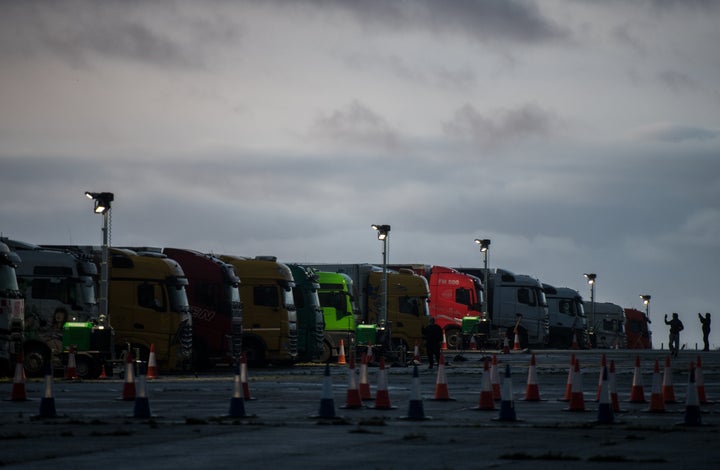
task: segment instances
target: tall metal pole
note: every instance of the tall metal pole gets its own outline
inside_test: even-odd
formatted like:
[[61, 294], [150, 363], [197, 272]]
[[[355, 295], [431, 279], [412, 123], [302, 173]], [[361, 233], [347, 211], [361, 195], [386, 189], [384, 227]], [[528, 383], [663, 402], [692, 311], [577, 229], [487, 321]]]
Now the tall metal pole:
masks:
[[388, 300], [387, 283], [387, 236], [385, 236], [382, 241], [383, 241], [383, 265], [382, 288], [382, 303], [381, 324], [384, 325], [386, 324], [387, 316]]
[[109, 255], [108, 241], [109, 239], [109, 210], [103, 213], [102, 243], [101, 260], [100, 298], [99, 301], [99, 321], [101, 326], [106, 327], [111, 324], [109, 319], [108, 302], [108, 293], [109, 271], [108, 267]]
[[487, 248], [484, 252], [484, 273], [483, 296], [483, 307], [482, 305], [484, 315], [488, 315], [488, 282], [489, 277], [488, 272], [488, 251]]

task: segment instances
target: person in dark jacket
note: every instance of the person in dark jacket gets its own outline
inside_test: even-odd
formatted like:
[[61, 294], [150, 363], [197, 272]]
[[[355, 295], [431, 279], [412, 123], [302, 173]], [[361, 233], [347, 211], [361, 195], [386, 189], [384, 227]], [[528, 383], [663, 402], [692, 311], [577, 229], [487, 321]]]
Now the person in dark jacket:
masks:
[[429, 369], [432, 369], [434, 364], [435, 359], [439, 364], [441, 346], [443, 338], [443, 331], [441, 327], [435, 323], [435, 319], [430, 316], [428, 325], [423, 331], [426, 343], [429, 363]]
[[702, 325], [702, 329], [704, 346], [703, 351], [709, 351], [709, 338], [711, 322], [711, 317], [710, 313], [706, 313], [704, 319], [701, 313], [698, 313], [699, 318]]
[[669, 335], [669, 346], [671, 353], [674, 357], [678, 357], [679, 347], [679, 334], [684, 328], [683, 324], [680, 320], [677, 313], [672, 313], [672, 319], [668, 321], [666, 313], [664, 317], [665, 324], [670, 326]]

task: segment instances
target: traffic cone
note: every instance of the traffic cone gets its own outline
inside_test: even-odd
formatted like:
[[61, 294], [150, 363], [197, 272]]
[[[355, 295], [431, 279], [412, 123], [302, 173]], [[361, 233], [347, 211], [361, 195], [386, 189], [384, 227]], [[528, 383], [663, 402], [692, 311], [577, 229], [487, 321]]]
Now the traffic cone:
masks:
[[370, 386], [368, 382], [367, 366], [368, 360], [368, 354], [362, 355], [360, 370], [360, 379], [358, 387], [359, 393], [361, 400], [373, 400], [371, 393]]
[[646, 403], [644, 395], [644, 390], [641, 371], [640, 368], [640, 357], [636, 355], [636, 361], [634, 370], [633, 379], [630, 397], [629, 401], [632, 403]]
[[229, 412], [229, 416], [235, 418], [244, 417], [246, 416], [245, 407], [243, 396], [240, 363], [236, 361], [233, 385], [233, 392], [230, 403]]
[[120, 399], [127, 401], [135, 400], [136, 398], [135, 377], [133, 358], [131, 351], [127, 351], [126, 361], [125, 368], [125, 375], [122, 395]]
[[102, 380], [107, 379], [108, 377], [106, 373], [105, 364], [102, 364], [101, 368], [101, 372], [98, 378]]
[[525, 396], [525, 401], [540, 401], [540, 396], [539, 391], [537, 374], [536, 367], [536, 361], [535, 354], [532, 354], [529, 368], [528, 369], [527, 382]]
[[610, 361], [609, 372], [608, 385], [610, 396], [610, 398], [614, 412], [620, 412], [619, 401], [616, 384], [615, 365], [614, 359]]
[[504, 337], [503, 342], [503, 351], [502, 349], [503, 354], [507, 354], [510, 352], [509, 345], [509, 341], [507, 337]]
[[363, 407], [360, 394], [357, 384], [357, 379], [355, 373], [355, 363], [354, 356], [351, 355], [348, 370], [348, 386], [346, 394], [346, 402], [343, 408], [348, 409], [355, 409]]
[[334, 399], [332, 391], [332, 383], [330, 373], [329, 363], [327, 363], [325, 367], [321, 400], [318, 415], [315, 417], [326, 419], [336, 417]]
[[337, 364], [341, 365], [345, 365], [347, 363], [346, 360], [346, 356], [344, 344], [344, 339], [340, 339], [340, 345], [339, 349], [338, 358]]
[[421, 360], [419, 344], [419, 340], [416, 340], [415, 342], [413, 359], [413, 363], [417, 365], [421, 364]]
[[514, 404], [512, 388], [510, 365], [506, 363], [506, 369], [503, 381], [501, 402], [499, 414], [497, 421], [516, 421], [517, 419]]
[[702, 363], [701, 357], [699, 355], [697, 358], [697, 363], [695, 369], [695, 380], [697, 391], [698, 399], [700, 404], [707, 404], [708, 402], [706, 395]]
[[147, 379], [154, 379], [158, 378], [158, 371], [156, 355], [154, 345], [154, 343], [151, 343], [150, 348], [148, 361], [147, 366]]
[[662, 392], [662, 378], [659, 367], [659, 363], [656, 359], [654, 367], [653, 378], [651, 391], [650, 402], [648, 410], [650, 412], [665, 412], [665, 405]]
[[24, 370], [22, 352], [16, 353], [17, 359], [13, 381], [13, 384], [11, 394], [11, 401], [26, 401], [27, 397], [25, 383], [25, 375]]
[[501, 389], [499, 373], [497, 360], [497, 356], [493, 355], [491, 366], [490, 373], [493, 395], [494, 400], [501, 400]]
[[600, 389], [597, 423], [602, 424], [612, 424], [614, 421], [614, 412], [611, 402], [608, 383], [609, 379], [608, 369], [606, 365], [602, 365], [602, 369]]
[[378, 375], [378, 381], [374, 409], [390, 409], [394, 408], [391, 404], [388, 389], [388, 384], [387, 375], [385, 369], [385, 363], [384, 358], [382, 355], [380, 359]]
[[607, 365], [606, 355], [602, 353], [601, 360], [601, 364], [599, 377], [597, 390], [596, 397], [596, 402], [599, 402], [600, 398], [601, 390], [603, 384], [604, 378], [603, 379], [604, 369]]
[[664, 403], [676, 403], [676, 399], [673, 384], [672, 375], [671, 360], [670, 355], [667, 355], [665, 361], [664, 373], [663, 377], [662, 390]]
[[445, 332], [443, 328], [443, 334], [441, 346], [441, 350], [445, 351], [445, 350], [449, 349], [447, 347], [447, 342]]
[[484, 366], [481, 383], [481, 390], [479, 400], [479, 406], [475, 409], [484, 410], [494, 410], [494, 400], [488, 360], [486, 357], [484, 361]]
[[410, 420], [423, 420], [427, 419], [425, 415], [424, 410], [420, 389], [421, 389], [420, 381], [418, 371], [418, 366], [414, 365], [412, 382], [407, 416], [404, 418]]
[[38, 417], [43, 418], [53, 418], [57, 416], [53, 391], [53, 372], [51, 363], [49, 361], [46, 363], [45, 374], [45, 389], [43, 397], [41, 399], [39, 413]]
[[574, 368], [574, 375], [572, 381], [572, 391], [568, 411], [585, 411], [584, 397], [583, 393], [582, 378], [579, 362], [576, 358]]
[[573, 335], [572, 339], [571, 348], [573, 350], [579, 350], [579, 343], [578, 343], [576, 331], [573, 328]]
[[477, 350], [477, 341], [476, 343], [475, 335], [471, 335], [471, 336], [469, 344], [469, 349], [472, 350]]
[[249, 389], [248, 378], [248, 371], [246, 355], [244, 352], [241, 355], [240, 374], [244, 400], [252, 400], [256, 399], [252, 397]]
[[687, 390], [686, 408], [684, 415], [684, 424], [694, 426], [700, 426], [702, 423], [696, 381], [696, 371], [695, 366], [691, 361], [690, 365], [689, 378]]
[[571, 398], [572, 392], [573, 377], [574, 373], [575, 355], [574, 353], [571, 353], [570, 362], [570, 367], [568, 373], [564, 398], [560, 399], [563, 401], [569, 402]]
[[518, 330], [516, 328], [514, 336], [514, 341], [513, 350], [516, 351], [520, 351], [521, 349], [520, 341], [519, 336]]
[[74, 380], [78, 379], [75, 349], [72, 344], [69, 349], [68, 358], [68, 362], [65, 371], [65, 380]]
[[368, 344], [366, 350], [366, 362], [367, 364], [371, 364], [374, 358], [373, 352], [373, 348], [371, 344]]
[[444, 355], [441, 353], [439, 357], [437, 374], [435, 390], [433, 400], [440, 401], [450, 401], [454, 399], [449, 396], [449, 394], [445, 369]]
[[138, 375], [136, 384], [137, 390], [134, 406], [134, 418], [150, 418], [151, 416], [149, 401], [146, 388], [147, 367], [146, 364], [140, 364], [139, 368], [140, 370]]

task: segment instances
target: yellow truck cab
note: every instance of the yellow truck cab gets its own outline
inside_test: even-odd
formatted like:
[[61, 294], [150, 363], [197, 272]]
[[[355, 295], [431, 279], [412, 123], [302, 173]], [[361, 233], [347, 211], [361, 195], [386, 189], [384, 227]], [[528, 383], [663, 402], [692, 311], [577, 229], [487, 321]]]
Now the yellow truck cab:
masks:
[[264, 365], [269, 362], [279, 362], [286, 363], [295, 361], [298, 349], [297, 315], [292, 292], [294, 280], [289, 267], [277, 261], [275, 257], [267, 256], [252, 258], [224, 255], [218, 255], [221, 260], [232, 265], [236, 274], [240, 279], [240, 295], [243, 305], [243, 329], [242, 348], [250, 365], [257, 366]]

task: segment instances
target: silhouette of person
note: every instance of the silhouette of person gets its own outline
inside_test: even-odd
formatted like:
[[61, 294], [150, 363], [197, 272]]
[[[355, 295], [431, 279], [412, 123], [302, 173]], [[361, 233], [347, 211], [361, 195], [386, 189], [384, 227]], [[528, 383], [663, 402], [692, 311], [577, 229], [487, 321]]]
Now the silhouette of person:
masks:
[[684, 328], [684, 326], [679, 318], [677, 313], [672, 313], [672, 319], [668, 321], [666, 313], [664, 317], [665, 324], [670, 326], [669, 335], [669, 346], [671, 353], [674, 357], [677, 357], [679, 352], [679, 334]]
[[709, 338], [711, 322], [711, 317], [710, 313], [706, 313], [705, 317], [703, 318], [702, 314], [698, 313], [699, 318], [702, 325], [702, 329], [704, 346], [703, 351], [709, 351]]
[[443, 337], [443, 331], [441, 327], [435, 323], [435, 319], [430, 316], [428, 326], [426, 326], [423, 332], [425, 338], [428, 355], [429, 365], [428, 369], [432, 369], [435, 359], [439, 364], [441, 344]]

